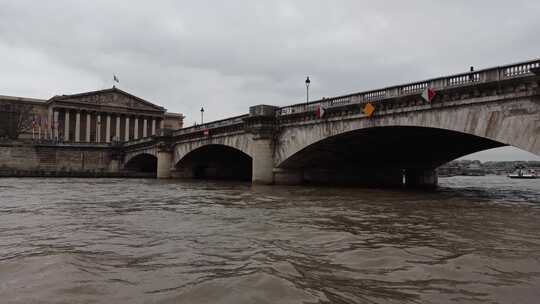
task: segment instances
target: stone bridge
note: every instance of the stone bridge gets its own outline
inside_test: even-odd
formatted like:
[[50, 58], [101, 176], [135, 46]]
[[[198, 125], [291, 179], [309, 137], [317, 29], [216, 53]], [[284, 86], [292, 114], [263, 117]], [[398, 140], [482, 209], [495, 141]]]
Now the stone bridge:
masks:
[[[146, 170], [156, 169], [158, 178], [198, 178], [243, 179], [266, 184], [296, 184], [301, 182], [401, 186], [404, 180], [409, 186], [434, 186], [437, 182], [435, 168], [451, 160], [479, 151], [509, 145], [540, 155], [540, 60], [526, 62], [432, 79], [413, 83], [293, 105], [279, 108], [265, 105], [251, 107], [249, 114], [173, 131], [124, 144], [124, 165], [133, 168], [142, 167]], [[428, 87], [437, 93], [429, 103], [420, 96]], [[376, 109], [372, 115], [367, 115], [363, 110], [368, 103]]]

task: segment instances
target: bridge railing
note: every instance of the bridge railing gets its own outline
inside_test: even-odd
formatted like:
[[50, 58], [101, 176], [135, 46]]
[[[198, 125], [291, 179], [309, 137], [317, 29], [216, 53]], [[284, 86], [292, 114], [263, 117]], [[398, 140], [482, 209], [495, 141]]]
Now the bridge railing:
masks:
[[416, 82], [369, 91], [356, 93], [330, 98], [324, 98], [313, 102], [296, 104], [279, 108], [276, 112], [276, 116], [283, 116], [305, 112], [312, 112], [319, 106], [327, 108], [336, 107], [351, 104], [371, 102], [376, 103], [395, 97], [419, 94], [427, 88], [431, 88], [436, 90], [502, 80], [531, 75], [531, 70], [540, 68], [540, 59], [508, 65], [463, 73]]
[[[284, 116], [298, 113], [313, 112], [318, 106], [322, 106], [326, 108], [339, 107], [351, 104], [360, 104], [368, 102], [379, 103], [391, 98], [419, 94], [428, 87], [437, 90], [468, 85], [503, 80], [531, 75], [531, 70], [540, 68], [540, 59], [535, 60], [475, 71], [456, 74], [444, 77], [440, 77], [411, 83], [374, 90], [344, 95], [330, 98], [325, 98], [307, 103], [300, 103], [288, 106], [282, 107], [276, 110], [276, 116]], [[237, 125], [243, 125], [244, 119], [248, 114], [238, 116], [184, 128], [172, 131], [172, 136], [180, 136], [204, 131], [205, 130], [225, 127]], [[131, 145], [142, 144], [153, 139], [150, 137], [124, 143], [127, 145]]]
[[26, 139], [8, 140], [0, 139], [0, 144], [6, 143], [11, 144], [19, 144], [41, 146], [69, 147], [84, 147], [101, 148], [118, 147], [118, 144], [114, 142], [108, 142], [110, 143], [104, 142], [99, 143], [91, 142], [86, 142], [80, 141], [82, 142], [60, 140], [50, 139]]
[[231, 126], [241, 124], [243, 124], [243, 119], [249, 115], [247, 114], [242, 115], [230, 118], [220, 120], [194, 126], [181, 129], [173, 131], [173, 136], [179, 136], [183, 135], [197, 132], [201, 132], [207, 129], [213, 129], [223, 127]]
[[134, 140], [131, 140], [127, 142], [122, 142], [120, 143], [124, 146], [130, 146], [142, 144], [146, 143], [151, 142], [153, 141], [155, 136], [150, 136], [146, 137]]

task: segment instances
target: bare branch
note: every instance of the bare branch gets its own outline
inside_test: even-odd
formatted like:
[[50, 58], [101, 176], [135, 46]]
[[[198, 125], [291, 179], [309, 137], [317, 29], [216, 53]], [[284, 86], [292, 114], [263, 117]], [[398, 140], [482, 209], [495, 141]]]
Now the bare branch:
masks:
[[32, 127], [32, 120], [34, 116], [32, 112], [33, 106], [30, 104], [18, 102], [7, 102], [1, 104], [0, 111], [0, 137], [6, 137], [10, 139], [16, 139], [23, 133], [31, 129]]

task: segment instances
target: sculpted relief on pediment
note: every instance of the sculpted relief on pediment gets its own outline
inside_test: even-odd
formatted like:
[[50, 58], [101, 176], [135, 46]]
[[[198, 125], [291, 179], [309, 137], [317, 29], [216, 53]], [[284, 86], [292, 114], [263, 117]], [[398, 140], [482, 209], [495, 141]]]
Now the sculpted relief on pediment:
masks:
[[74, 97], [70, 98], [64, 101], [72, 101], [91, 104], [96, 105], [116, 107], [122, 108], [135, 109], [155, 111], [162, 111], [159, 107], [149, 104], [128, 95], [123, 94], [115, 92], [108, 92], [106, 93], [102, 93], [90, 95]]

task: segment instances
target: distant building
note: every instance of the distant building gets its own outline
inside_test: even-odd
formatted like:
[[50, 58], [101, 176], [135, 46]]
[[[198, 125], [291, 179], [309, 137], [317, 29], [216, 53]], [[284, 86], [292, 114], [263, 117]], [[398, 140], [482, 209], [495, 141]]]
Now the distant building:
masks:
[[[145, 137], [157, 134], [160, 129], [178, 129], [183, 127], [183, 114], [169, 113], [162, 107], [114, 87], [110, 89], [67, 95], [58, 95], [46, 100], [20, 97], [0, 96], [0, 105], [19, 103], [32, 105], [31, 114], [33, 118], [33, 125], [34, 137], [38, 136], [42, 139], [55, 139], [72, 142], [81, 142], [104, 143], [115, 141], [126, 141]], [[32, 126], [20, 135], [21, 139], [32, 138]]]
[[465, 166], [464, 171], [464, 175], [477, 176], [482, 176], [486, 174], [481, 162], [477, 160], [476, 160]]

